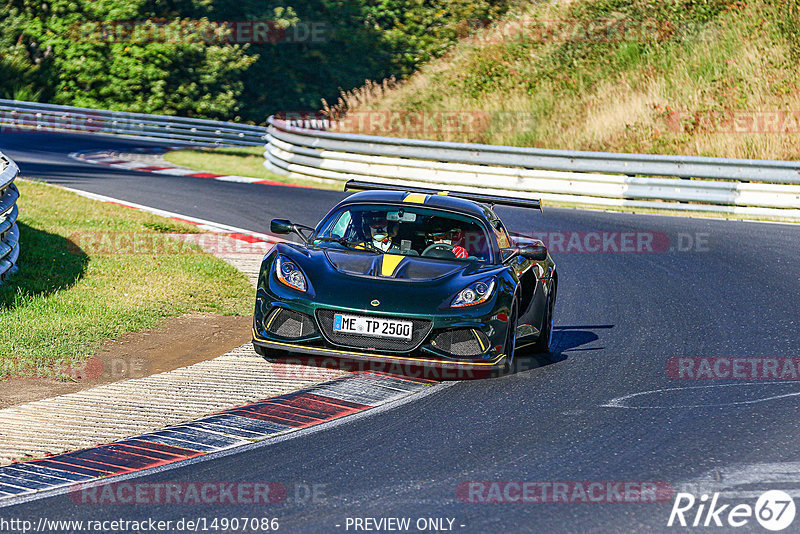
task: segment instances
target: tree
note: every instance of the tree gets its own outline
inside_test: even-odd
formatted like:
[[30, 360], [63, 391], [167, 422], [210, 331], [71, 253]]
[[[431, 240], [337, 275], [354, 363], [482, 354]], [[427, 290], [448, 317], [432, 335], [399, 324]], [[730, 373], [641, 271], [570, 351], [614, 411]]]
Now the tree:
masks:
[[[11, 69], [16, 81], [35, 89], [43, 100], [64, 104], [118, 110], [230, 119], [237, 115], [244, 86], [241, 77], [257, 58], [247, 53], [245, 46], [227, 43], [219, 39], [209, 41], [199, 38], [211, 24], [203, 15], [210, 9], [209, 2], [165, 2], [149, 0], [56, 0], [40, 3], [23, 0], [12, 0], [0, 10], [4, 23], [0, 28], [4, 52], [0, 58], [4, 69]], [[8, 85], [4, 92], [13, 91], [14, 85]]]

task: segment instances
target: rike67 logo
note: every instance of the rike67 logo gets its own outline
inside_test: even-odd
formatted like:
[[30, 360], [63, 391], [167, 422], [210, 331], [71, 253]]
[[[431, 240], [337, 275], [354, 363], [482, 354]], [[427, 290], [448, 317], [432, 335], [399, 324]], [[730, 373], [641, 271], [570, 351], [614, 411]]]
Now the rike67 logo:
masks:
[[789, 527], [795, 519], [796, 511], [795, 503], [790, 495], [780, 490], [772, 490], [764, 493], [757, 500], [754, 507], [746, 503], [737, 503], [719, 504], [720, 493], [714, 493], [709, 502], [709, 495], [704, 494], [698, 499], [690, 493], [677, 493], [667, 525], [667, 526], [698, 527], [731, 527], [736, 528], [748, 526], [754, 518], [766, 530], [778, 532]]

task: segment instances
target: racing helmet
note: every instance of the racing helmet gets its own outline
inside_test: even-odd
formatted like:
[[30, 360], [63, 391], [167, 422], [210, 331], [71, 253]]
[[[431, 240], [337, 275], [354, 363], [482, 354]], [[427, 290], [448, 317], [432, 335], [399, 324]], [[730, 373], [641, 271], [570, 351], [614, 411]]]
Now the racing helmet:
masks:
[[365, 212], [362, 217], [362, 229], [365, 237], [377, 242], [385, 242], [390, 238], [389, 231], [389, 223], [384, 212]]

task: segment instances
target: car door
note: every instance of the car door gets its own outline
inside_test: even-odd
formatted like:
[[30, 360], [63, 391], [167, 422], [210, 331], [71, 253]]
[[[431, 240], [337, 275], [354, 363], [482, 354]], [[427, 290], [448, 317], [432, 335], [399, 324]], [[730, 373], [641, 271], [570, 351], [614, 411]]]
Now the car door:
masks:
[[[517, 289], [518, 309], [518, 325], [539, 324], [532, 321], [532, 310], [535, 298], [536, 289], [538, 280], [537, 279], [534, 267], [535, 263], [521, 256], [517, 256], [508, 263], [518, 281], [519, 285]], [[507, 248], [515, 246], [516, 244], [502, 222], [498, 217], [491, 221], [492, 227], [498, 246], [501, 250]]]

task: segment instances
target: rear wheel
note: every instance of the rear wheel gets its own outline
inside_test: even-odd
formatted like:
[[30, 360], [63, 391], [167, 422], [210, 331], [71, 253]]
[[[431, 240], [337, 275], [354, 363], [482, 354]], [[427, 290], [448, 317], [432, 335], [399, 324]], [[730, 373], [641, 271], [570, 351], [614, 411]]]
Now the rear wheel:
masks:
[[504, 366], [504, 372], [509, 374], [512, 370], [516, 346], [517, 318], [517, 303], [515, 299], [512, 305], [512, 309], [509, 318], [507, 336], [505, 342], [504, 351], [506, 355]]
[[546, 353], [550, 351], [550, 345], [554, 322], [554, 309], [556, 298], [556, 292], [557, 286], [554, 281], [553, 288], [548, 296], [547, 304], [545, 310], [542, 326], [539, 337], [532, 348], [533, 352], [538, 353]]

